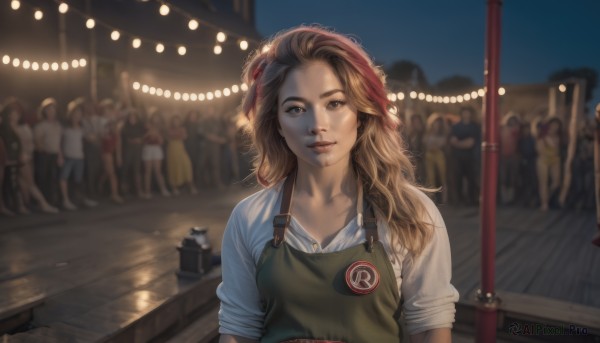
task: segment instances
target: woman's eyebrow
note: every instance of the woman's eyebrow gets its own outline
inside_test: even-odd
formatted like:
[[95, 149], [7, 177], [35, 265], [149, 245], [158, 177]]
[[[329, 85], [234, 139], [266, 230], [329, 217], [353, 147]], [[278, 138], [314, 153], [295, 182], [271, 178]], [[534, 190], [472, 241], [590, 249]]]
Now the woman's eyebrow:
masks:
[[[321, 94], [319, 97], [321, 99], [325, 98], [339, 92], [342, 92], [343, 94], [343, 90], [339, 89], [334, 89], [329, 91], [328, 91]], [[289, 101], [293, 101], [306, 102], [306, 99], [305, 99], [301, 97], [293, 96], [289, 96], [291, 97], [288, 97], [281, 102], [281, 105]]]

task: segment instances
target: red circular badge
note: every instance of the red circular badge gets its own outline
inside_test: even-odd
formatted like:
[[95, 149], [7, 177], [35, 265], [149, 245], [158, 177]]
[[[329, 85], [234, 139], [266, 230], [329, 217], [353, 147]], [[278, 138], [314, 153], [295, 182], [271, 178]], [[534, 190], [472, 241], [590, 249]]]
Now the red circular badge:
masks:
[[349, 266], [346, 271], [345, 279], [348, 286], [355, 294], [364, 295], [373, 292], [377, 287], [380, 281], [380, 276], [374, 265], [366, 261], [356, 261]]

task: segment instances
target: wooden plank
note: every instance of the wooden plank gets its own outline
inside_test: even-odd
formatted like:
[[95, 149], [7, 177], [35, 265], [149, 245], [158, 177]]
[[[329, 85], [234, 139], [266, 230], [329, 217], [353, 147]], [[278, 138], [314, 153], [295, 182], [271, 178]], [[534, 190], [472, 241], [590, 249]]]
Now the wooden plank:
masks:
[[218, 317], [219, 307], [215, 307], [209, 311], [178, 334], [167, 341], [167, 343], [207, 343], [214, 339], [218, 335], [219, 323]]

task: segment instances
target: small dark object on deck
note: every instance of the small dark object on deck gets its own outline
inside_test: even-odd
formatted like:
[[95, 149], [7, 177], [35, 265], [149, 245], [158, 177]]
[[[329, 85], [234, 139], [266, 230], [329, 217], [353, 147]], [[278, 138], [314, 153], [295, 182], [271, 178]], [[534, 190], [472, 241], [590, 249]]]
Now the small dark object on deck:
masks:
[[208, 273], [211, 269], [213, 265], [212, 247], [208, 239], [207, 233], [208, 229], [207, 227], [192, 227], [190, 230], [190, 234], [184, 238], [182, 242], [177, 248], [180, 255], [180, 268], [177, 272], [177, 275], [181, 277], [198, 279], [202, 277], [202, 275]]

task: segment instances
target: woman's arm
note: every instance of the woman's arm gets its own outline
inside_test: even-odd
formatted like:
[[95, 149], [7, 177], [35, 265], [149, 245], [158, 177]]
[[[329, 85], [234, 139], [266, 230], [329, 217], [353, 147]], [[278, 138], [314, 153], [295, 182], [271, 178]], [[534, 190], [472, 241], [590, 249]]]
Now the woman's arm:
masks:
[[219, 341], [219, 343], [258, 343], [258, 341], [245, 338], [239, 336], [229, 335], [221, 335]]
[[410, 335], [410, 343], [427, 343], [431, 342], [438, 343], [451, 343], [451, 332], [450, 328], [439, 328], [435, 329], [428, 330], [417, 334]]

